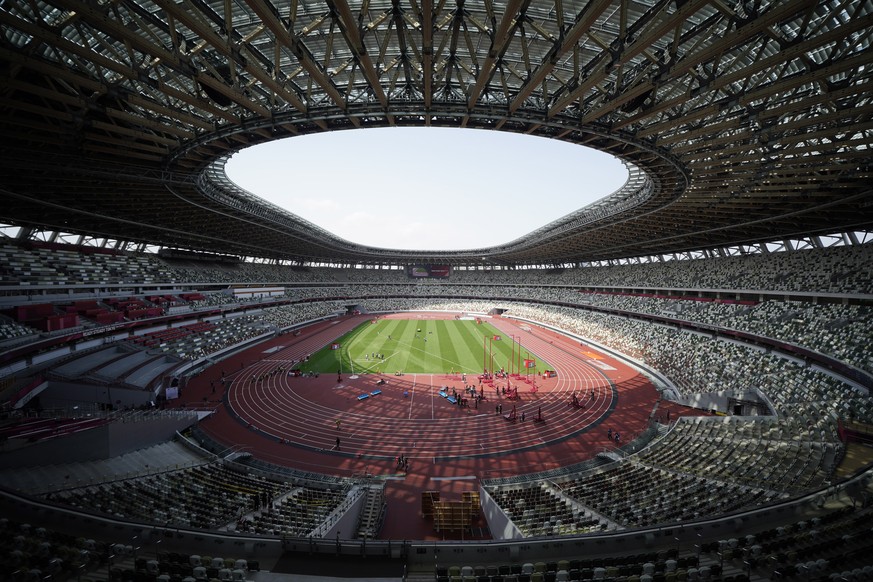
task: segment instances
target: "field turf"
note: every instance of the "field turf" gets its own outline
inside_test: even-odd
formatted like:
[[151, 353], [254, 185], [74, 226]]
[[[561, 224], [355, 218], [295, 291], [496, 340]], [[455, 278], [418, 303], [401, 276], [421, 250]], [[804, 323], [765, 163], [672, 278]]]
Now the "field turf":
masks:
[[[511, 370], [516, 373], [519, 368], [519, 345], [507, 337], [486, 322], [480, 324], [471, 320], [380, 319], [362, 324], [335, 342], [340, 348], [332, 349], [328, 346], [312, 355], [309, 360], [299, 366], [301, 370], [323, 373], [386, 373], [460, 373], [481, 374], [484, 366], [492, 370], [498, 371], [501, 367], [510, 372], [510, 358], [514, 359]], [[524, 359], [536, 360], [536, 365], [530, 373], [551, 369], [549, 364], [526, 350], [522, 336], [520, 371], [525, 374]], [[501, 340], [493, 340], [494, 336], [501, 336]]]

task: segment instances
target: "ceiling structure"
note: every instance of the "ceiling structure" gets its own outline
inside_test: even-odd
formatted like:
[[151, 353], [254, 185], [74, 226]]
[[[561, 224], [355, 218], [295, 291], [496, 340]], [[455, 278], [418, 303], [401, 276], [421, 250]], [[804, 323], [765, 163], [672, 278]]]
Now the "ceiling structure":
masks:
[[[873, 221], [873, 1], [855, 0], [507, 0], [0, 0], [0, 220], [13, 224], [185, 249], [306, 262], [497, 264], [562, 264], [698, 249], [870, 227]], [[620, 157], [632, 171], [621, 191], [516, 240], [491, 248], [441, 252], [374, 248], [347, 241], [236, 187], [224, 174], [224, 164], [236, 150], [269, 140], [330, 131], [385, 126], [461, 127], [514, 132], [586, 145]], [[436, 160], [432, 174], [452, 188], [452, 169]], [[572, 172], [564, 167], [501, 168], [502, 172]], [[279, 168], [294, 186], [294, 174], [307, 169]]]

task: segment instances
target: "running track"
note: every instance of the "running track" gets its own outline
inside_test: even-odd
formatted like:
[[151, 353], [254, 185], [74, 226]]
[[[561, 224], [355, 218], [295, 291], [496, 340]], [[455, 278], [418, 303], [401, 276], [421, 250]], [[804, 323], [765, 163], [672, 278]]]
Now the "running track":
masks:
[[[523, 347], [549, 361], [557, 370], [557, 378], [537, 380], [537, 392], [521, 380], [510, 380], [518, 388], [520, 400], [514, 403], [484, 385], [485, 400], [477, 409], [454, 406], [437, 394], [443, 385], [463, 392], [461, 379], [438, 374], [383, 375], [387, 383], [378, 387], [376, 373], [349, 379], [347, 371], [338, 382], [336, 373], [304, 378], [277, 371], [329, 344], [373, 316], [356, 316], [313, 325], [298, 337], [285, 335], [255, 346], [205, 371], [185, 388], [186, 402], [201, 404], [201, 399], [224, 404], [200, 426], [217, 441], [277, 464], [342, 476], [368, 474], [386, 477], [389, 515], [405, 514], [416, 511], [421, 490], [441, 490], [445, 499], [477, 487], [480, 479], [530, 473], [577, 463], [617, 445], [607, 438], [607, 428], [621, 431], [625, 443], [647, 428], [659, 395], [647, 379], [621, 361], [592, 351], [557, 333], [535, 327], [525, 332], [513, 321], [494, 317], [490, 322], [506, 337], [520, 334]], [[381, 537], [427, 539], [426, 525], [387, 520]], [[498, 403], [506, 414], [515, 405], [526, 421], [509, 422], [495, 412]], [[394, 460], [399, 454], [410, 458], [409, 474], [399, 471]], [[584, 410], [568, 405], [574, 390], [585, 405]], [[357, 396], [379, 388], [382, 394], [359, 401]], [[541, 408], [545, 422], [532, 422]], [[472, 374], [467, 380], [478, 388], [478, 380]], [[218, 385], [215, 396], [210, 396], [210, 385]], [[425, 317], [454, 317], [450, 314], [433, 314]], [[228, 386], [222, 394], [222, 373]], [[507, 381], [495, 380], [501, 388]]]
[[[643, 389], [651, 411], [657, 395], [640, 377], [628, 383], [637, 373], [616, 362], [600, 360], [613, 370], [603, 371], [582, 355], [579, 347], [560, 336], [547, 336], [539, 329], [532, 333], [519, 330], [512, 321], [496, 319], [491, 323], [507, 336], [520, 334], [523, 347], [552, 363], [558, 373], [556, 379], [536, 379], [537, 391], [522, 379], [495, 380], [494, 386], [481, 385], [486, 398], [478, 408], [454, 406], [438, 394], [442, 388], [464, 392], [462, 379], [441, 374], [364, 375], [352, 380], [344, 373], [340, 382], [335, 374], [323, 374], [317, 378], [290, 377], [286, 371], [297, 361], [331, 342], [370, 318], [363, 316], [339, 320], [299, 339], [288, 335], [249, 351], [246, 357], [261, 357], [230, 376], [225, 402], [233, 416], [259, 435], [305, 450], [369, 462], [390, 461], [401, 455], [426, 463], [449, 463], [481, 458], [496, 459], [574, 440], [605, 421], [618, 407], [619, 400], [639, 397], [633, 393]], [[509, 422], [495, 412], [499, 403], [506, 415], [515, 405], [518, 417], [525, 414], [525, 422]], [[511, 384], [519, 389], [519, 402], [506, 398], [500, 389]], [[574, 391], [586, 407], [577, 409], [568, 404]], [[625, 441], [645, 426], [626, 427], [624, 420]], [[359, 402], [358, 396], [379, 389], [382, 393]], [[470, 375], [467, 381], [479, 388], [478, 378]], [[532, 422], [541, 410], [545, 422]], [[615, 445], [604, 440], [600, 449]], [[380, 376], [387, 384], [375, 385]], [[336, 450], [336, 437], [342, 442]]]

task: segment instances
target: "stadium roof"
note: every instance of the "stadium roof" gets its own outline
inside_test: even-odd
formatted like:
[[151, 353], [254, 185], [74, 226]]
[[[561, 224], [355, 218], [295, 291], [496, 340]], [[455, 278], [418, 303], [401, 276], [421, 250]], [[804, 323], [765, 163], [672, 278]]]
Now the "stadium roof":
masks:
[[[809, 1], [457, 0], [272, 1], [268, 0], [0, 0], [0, 132], [0, 220], [19, 225], [222, 253], [313, 262], [497, 264], [558, 264], [688, 250], [869, 227], [873, 222], [873, 50], [873, 2], [862, 0]], [[519, 239], [491, 248], [439, 252], [372, 248], [349, 242], [235, 187], [225, 176], [223, 166], [233, 151], [268, 140], [328, 131], [382, 126], [440, 126], [491, 129], [559, 139], [613, 153], [631, 168], [629, 183], [613, 195]], [[452, 169], [435, 161], [434, 171], [451, 189]], [[568, 168], [506, 168], [505, 172], [566, 172]]]

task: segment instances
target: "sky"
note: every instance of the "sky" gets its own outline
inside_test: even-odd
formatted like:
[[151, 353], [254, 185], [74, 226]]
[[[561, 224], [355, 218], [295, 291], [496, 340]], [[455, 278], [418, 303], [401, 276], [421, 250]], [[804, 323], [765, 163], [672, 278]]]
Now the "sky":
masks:
[[627, 168], [616, 158], [598, 151], [555, 140], [503, 132], [466, 129], [396, 127], [339, 131], [284, 139], [251, 147], [234, 154], [224, 169], [237, 185], [351, 242], [380, 248], [414, 250], [459, 250], [484, 248], [510, 242], [552, 221], [600, 199], [620, 188], [627, 178]]

